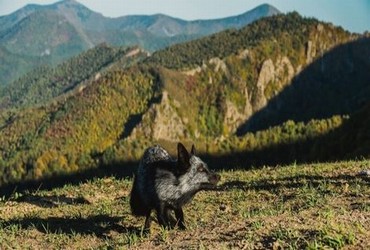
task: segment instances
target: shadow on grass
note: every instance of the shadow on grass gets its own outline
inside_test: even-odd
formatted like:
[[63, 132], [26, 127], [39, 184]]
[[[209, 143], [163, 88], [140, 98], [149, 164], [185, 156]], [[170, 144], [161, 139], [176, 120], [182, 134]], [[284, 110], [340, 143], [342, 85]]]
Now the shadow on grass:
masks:
[[46, 234], [59, 234], [74, 235], [78, 234], [87, 235], [93, 235], [103, 239], [109, 238], [112, 231], [119, 233], [137, 234], [137, 235], [141, 234], [141, 229], [131, 226], [123, 226], [118, 223], [123, 219], [120, 217], [113, 217], [105, 215], [98, 215], [85, 218], [71, 218], [49, 217], [47, 218], [31, 217], [19, 219], [15, 219], [2, 223], [3, 228], [13, 225], [19, 225], [23, 230], [35, 228], [40, 232]]
[[288, 177], [273, 179], [264, 179], [257, 181], [248, 182], [242, 181], [233, 181], [227, 182], [221, 185], [216, 189], [219, 191], [227, 191], [236, 189], [247, 190], [257, 190], [255, 191], [265, 190], [270, 191], [282, 189], [294, 189], [303, 187], [308, 185], [312, 187], [318, 187], [324, 183], [328, 183], [339, 187], [345, 184], [353, 184], [370, 185], [370, 177], [361, 175], [354, 173], [354, 175], [346, 175], [348, 174], [333, 176], [307, 175], [299, 175], [292, 177]]
[[49, 190], [67, 185], [78, 185], [87, 181], [92, 180], [96, 178], [100, 178], [109, 177], [113, 176], [119, 179], [126, 178], [131, 178], [133, 174], [139, 163], [136, 161], [128, 161], [126, 162], [115, 162], [108, 165], [103, 165], [96, 168], [86, 169], [82, 171], [75, 173], [68, 174], [64, 174], [56, 176], [46, 177], [38, 180], [24, 181], [13, 183], [6, 184], [0, 187], [0, 196], [7, 198], [11, 197], [15, 193], [29, 192], [33, 192], [39, 190]]
[[[11, 197], [13, 194], [18, 193], [32, 194], [32, 192], [39, 190], [49, 190], [67, 185], [77, 185], [96, 178], [101, 178], [114, 176], [119, 179], [132, 178], [139, 164], [139, 161], [130, 161], [126, 162], [115, 162], [108, 165], [103, 165], [97, 168], [88, 169], [77, 173], [48, 177], [40, 180], [32, 181], [23, 181], [16, 183], [7, 184], [0, 187], [0, 196], [7, 198]], [[268, 165], [272, 166], [290, 164], [293, 162], [300, 163], [309, 163], [313, 160], [305, 159], [299, 159], [299, 155], [302, 154], [307, 146], [307, 141], [300, 144], [282, 145], [278, 148], [274, 147], [268, 148], [260, 151], [231, 153], [226, 155], [211, 155], [207, 154], [199, 156], [209, 165], [211, 169], [216, 170], [243, 169], [247, 170], [252, 167], [257, 168]], [[328, 181], [328, 177], [320, 176], [300, 175], [286, 180], [281, 179], [274, 184], [268, 179], [255, 183], [243, 185], [244, 184], [236, 182], [223, 184], [223, 189], [238, 188], [271, 189], [277, 188], [282, 185], [288, 187], [292, 187], [301, 185], [297, 179], [303, 179], [315, 185], [324, 179]], [[31, 201], [42, 204], [43, 203], [52, 205], [60, 202], [64, 203], [85, 202], [62, 197], [50, 197], [46, 199], [42, 197], [29, 197]], [[369, 177], [363, 176], [359, 176], [354, 173], [354, 175], [343, 175], [335, 177], [329, 177], [329, 180], [337, 182], [354, 179], [360, 177], [368, 180], [367, 184], [369, 184]], [[295, 153], [282, 159], [278, 157], [286, 152], [290, 152], [293, 146]], [[351, 159], [351, 157], [345, 157], [342, 159]], [[267, 154], [270, 157], [264, 158]], [[334, 162], [340, 159], [333, 159]]]
[[34, 195], [28, 194], [26, 194], [18, 198], [14, 201], [28, 203], [34, 205], [45, 208], [50, 208], [57, 207], [61, 205], [73, 205], [86, 204], [90, 204], [90, 202], [84, 198], [82, 197], [72, 198], [74, 197], [66, 197], [65, 195], [55, 196], [57, 195], [46, 196]]

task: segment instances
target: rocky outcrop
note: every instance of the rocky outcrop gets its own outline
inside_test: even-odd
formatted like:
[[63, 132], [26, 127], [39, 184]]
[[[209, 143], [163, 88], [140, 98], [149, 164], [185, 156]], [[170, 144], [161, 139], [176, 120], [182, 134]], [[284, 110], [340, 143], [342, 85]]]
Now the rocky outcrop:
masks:
[[187, 137], [187, 130], [182, 118], [178, 115], [171, 102], [167, 91], [163, 91], [162, 96], [161, 102], [158, 104], [153, 104], [151, 108], [144, 114], [142, 122], [134, 129], [129, 139], [134, 139], [140, 134], [144, 135], [147, 138], [152, 138], [155, 140], [165, 140], [176, 141], [182, 138]]
[[199, 66], [195, 68], [190, 70], [184, 71], [182, 73], [189, 76], [194, 76], [196, 74], [200, 73], [202, 70], [203, 69]]
[[183, 123], [180, 117], [170, 104], [168, 94], [165, 90], [163, 93], [162, 101], [159, 106], [153, 109], [153, 111], [155, 114], [155, 118], [153, 122], [153, 138], [157, 140], [160, 139], [173, 140], [177, 140], [184, 137], [186, 133], [186, 128]]
[[219, 58], [213, 58], [209, 60], [209, 64], [216, 66], [215, 67], [214, 69], [216, 73], [217, 72], [220, 70], [224, 73], [227, 74], [228, 72], [227, 67], [224, 61]]
[[247, 58], [251, 56], [251, 51], [248, 49], [244, 49], [246, 50], [241, 51], [237, 56], [238, 59], [242, 60]]
[[[288, 57], [284, 56], [278, 58], [275, 65], [276, 65], [275, 77], [275, 81], [279, 84], [280, 88], [282, 88], [289, 84], [295, 75], [295, 71], [293, 66]], [[273, 94], [278, 94], [276, 93], [275, 93]]]
[[265, 95], [265, 90], [266, 86], [274, 80], [275, 74], [275, 67], [271, 59], [267, 59], [269, 60], [264, 61], [261, 68], [256, 86], [256, 92], [253, 103], [253, 107], [254, 111], [257, 111], [264, 107], [267, 103], [267, 99]]
[[[314, 36], [311, 37], [311, 40], [308, 41], [306, 47], [306, 64], [309, 64], [313, 62], [313, 61], [320, 51], [326, 48], [326, 46], [320, 39], [320, 43], [318, 43], [319, 37], [321, 37], [322, 33], [323, 31], [324, 33], [324, 26], [320, 24], [316, 26], [316, 32]], [[328, 32], [329, 36], [331, 36], [330, 32]]]
[[306, 64], [307, 64], [311, 63], [316, 54], [316, 48], [313, 42], [311, 40], [307, 42], [306, 49]]
[[[270, 59], [265, 60], [262, 65], [258, 78], [256, 86], [256, 90], [255, 95], [253, 99], [253, 111], [255, 112], [265, 107], [269, 99], [278, 94], [284, 87], [290, 83], [295, 74], [294, 68], [288, 57], [284, 56], [278, 58], [275, 63]], [[266, 88], [274, 89], [271, 93], [266, 93]], [[268, 86], [272, 84], [274, 86]]]
[[226, 109], [224, 119], [224, 124], [228, 129], [230, 134], [234, 134], [240, 125], [252, 115], [253, 111], [250, 96], [249, 96], [247, 88], [246, 87], [244, 91], [245, 100], [245, 104], [243, 109], [241, 112], [238, 108], [232, 101], [228, 100], [226, 100]]

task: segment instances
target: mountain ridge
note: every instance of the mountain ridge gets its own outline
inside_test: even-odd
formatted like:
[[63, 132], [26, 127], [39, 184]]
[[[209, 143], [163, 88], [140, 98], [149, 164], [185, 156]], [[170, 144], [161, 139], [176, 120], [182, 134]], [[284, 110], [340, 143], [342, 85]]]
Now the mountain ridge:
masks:
[[[125, 67], [112, 63], [103, 74], [88, 77], [84, 88], [77, 88], [69, 95], [50, 100], [40, 105], [30, 105], [22, 108], [1, 110], [0, 123], [0, 174], [0, 184], [14, 181], [35, 179], [78, 171], [99, 166], [109, 166], [118, 162], [136, 161], [141, 155], [145, 147], [154, 143], [173, 146], [175, 141], [196, 142], [200, 153], [218, 155], [228, 154], [243, 161], [250, 151], [260, 151], [267, 148], [273, 152], [253, 156], [248, 162], [275, 160], [284, 161], [295, 155], [295, 148], [283, 146], [303, 141], [300, 150], [312, 151], [306, 142], [322, 136], [343, 124], [347, 117], [339, 115], [317, 119], [312, 115], [310, 122], [295, 122], [295, 117], [287, 117], [274, 127], [236, 137], [237, 128], [259, 111], [266, 109], [271, 101], [290, 86], [295, 76], [298, 80], [305, 69], [315, 73], [310, 66], [324, 55], [326, 66], [324, 70], [325, 76], [331, 76], [335, 73], [338, 80], [349, 78], [351, 71], [336, 70], [335, 62], [342, 55], [334, 48], [349, 43], [349, 51], [357, 51], [354, 55], [366, 56], [369, 52], [366, 39], [364, 46], [359, 46], [355, 41], [361, 38], [340, 28], [314, 19], [304, 18], [294, 12], [261, 19], [243, 29], [226, 31], [159, 51], [146, 59]], [[326, 92], [339, 98], [336, 88], [342, 85], [335, 81]], [[322, 108], [318, 104], [306, 107], [313, 114]], [[75, 74], [89, 74], [78, 67], [70, 67], [76, 69]], [[141, 50], [135, 49], [121, 56], [133, 55]], [[355, 84], [355, 91], [364, 91], [361, 84]], [[30, 98], [27, 94], [19, 99], [24, 101]], [[331, 152], [330, 147], [322, 149], [327, 153]], [[350, 98], [341, 103], [357, 101]], [[58, 76], [62, 79], [68, 78], [62, 74]], [[319, 78], [320, 82], [324, 82], [326, 78]], [[347, 152], [355, 157], [354, 152]], [[363, 141], [360, 137], [358, 145]]]
[[[198, 38], [230, 28], [239, 28], [262, 17], [281, 13], [275, 8], [268, 5], [262, 5], [240, 15], [212, 20], [202, 20], [188, 21], [161, 14], [151, 15], [135, 15], [112, 18], [106, 17], [99, 13], [93, 11], [76, 1], [65, 0], [49, 5], [28, 5], [11, 14], [0, 17], [0, 46], [5, 47], [9, 52], [23, 56], [34, 56], [46, 59], [53, 65], [104, 42], [114, 46], [139, 46], [151, 52], [173, 44]], [[5, 75], [0, 70], [0, 85], [5, 85], [19, 77], [23, 73], [33, 68], [30, 62], [26, 68], [15, 62], [12, 74]]]

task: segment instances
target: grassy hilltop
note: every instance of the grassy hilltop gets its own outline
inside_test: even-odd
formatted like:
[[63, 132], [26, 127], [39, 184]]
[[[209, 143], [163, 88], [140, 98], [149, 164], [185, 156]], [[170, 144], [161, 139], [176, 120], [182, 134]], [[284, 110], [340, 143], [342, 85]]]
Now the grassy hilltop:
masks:
[[143, 249], [261, 249], [366, 249], [370, 247], [370, 205], [368, 197], [370, 196], [369, 176], [359, 175], [359, 171], [370, 168], [370, 161], [345, 162], [267, 167], [248, 170], [224, 170], [220, 172], [222, 179], [218, 191], [200, 192], [184, 211], [188, 229], [186, 231], [161, 229], [156, 223], [152, 223], [151, 234], [146, 236], [140, 232], [145, 218], [138, 219], [131, 216], [128, 204], [128, 196], [132, 183], [130, 178], [108, 177], [94, 179], [75, 185], [68, 184], [62, 187], [15, 194], [11, 198], [0, 201], [0, 248], [5, 249], [21, 248], [26, 249]]

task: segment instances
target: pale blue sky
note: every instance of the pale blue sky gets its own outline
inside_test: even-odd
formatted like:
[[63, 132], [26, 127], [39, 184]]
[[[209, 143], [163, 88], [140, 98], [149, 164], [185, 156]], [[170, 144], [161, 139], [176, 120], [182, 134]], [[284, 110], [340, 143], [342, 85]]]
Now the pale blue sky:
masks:
[[[353, 32], [359, 32], [370, 31], [370, 0], [76, 0], [89, 8], [106, 16], [114, 17], [126, 15], [139, 14], [154, 14], [161, 13], [187, 20], [202, 19], [211, 19], [237, 15], [253, 8], [262, 3], [268, 3], [276, 7], [283, 12], [287, 12], [295, 10], [304, 16], [311, 17], [315, 17], [320, 20], [331, 22]], [[0, 16], [11, 13], [29, 3], [46, 4], [57, 2], [56, 0], [0, 0]]]

